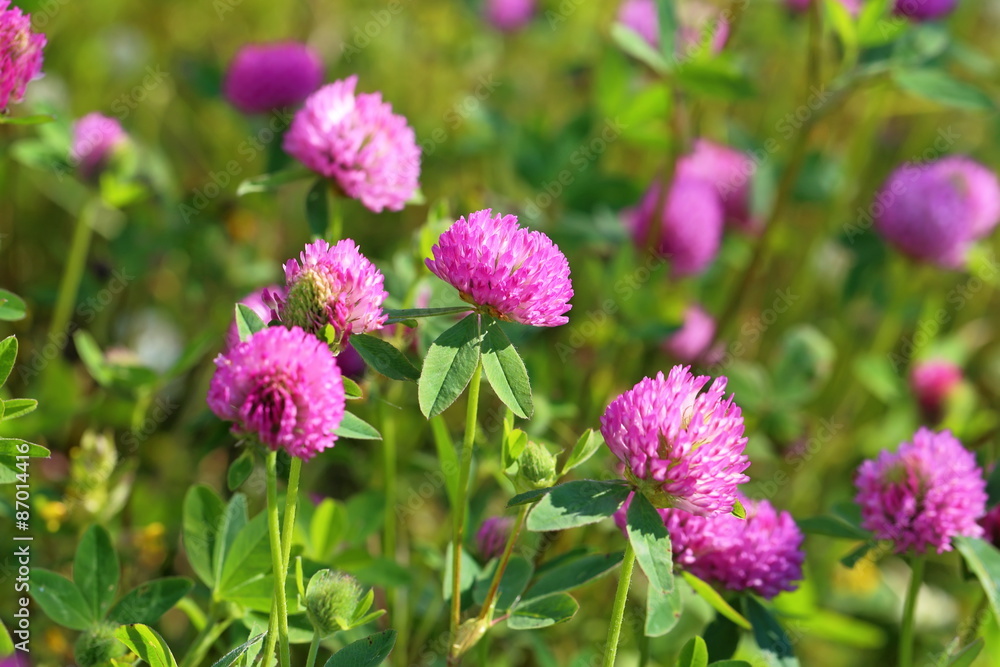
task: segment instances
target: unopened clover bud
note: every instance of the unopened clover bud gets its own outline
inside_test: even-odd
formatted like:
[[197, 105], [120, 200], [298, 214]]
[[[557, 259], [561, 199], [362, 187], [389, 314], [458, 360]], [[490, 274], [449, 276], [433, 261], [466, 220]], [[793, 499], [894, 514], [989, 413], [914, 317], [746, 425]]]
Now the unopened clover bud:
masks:
[[476, 645], [490, 627], [491, 620], [487, 618], [474, 618], [466, 621], [460, 625], [456, 637], [453, 647], [453, 655], [456, 657], [461, 656]]
[[519, 459], [519, 474], [523, 481], [531, 488], [544, 488], [552, 485], [556, 477], [556, 457], [547, 450], [544, 445], [529, 441]]
[[111, 659], [123, 656], [126, 651], [126, 646], [115, 638], [114, 633], [117, 626], [111, 623], [102, 623], [80, 635], [74, 646], [74, 655], [80, 667], [97, 667], [109, 664]]
[[335, 632], [352, 627], [354, 620], [366, 610], [359, 611], [363, 598], [363, 591], [357, 580], [348, 575], [326, 569], [318, 572], [310, 579], [305, 596], [305, 606], [312, 625], [321, 636], [327, 636]]

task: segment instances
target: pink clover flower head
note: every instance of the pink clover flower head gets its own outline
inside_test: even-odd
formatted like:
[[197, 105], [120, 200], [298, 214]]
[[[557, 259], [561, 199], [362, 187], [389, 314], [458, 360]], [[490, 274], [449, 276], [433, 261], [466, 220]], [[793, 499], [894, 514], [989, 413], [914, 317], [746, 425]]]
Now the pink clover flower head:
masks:
[[332, 325], [338, 349], [348, 341], [350, 335], [380, 330], [388, 316], [382, 311], [382, 304], [388, 295], [384, 288], [384, 276], [361, 252], [353, 240], [345, 239], [332, 246], [323, 239], [306, 245], [298, 260], [292, 259], [284, 264], [287, 292], [285, 298], [277, 301], [277, 312], [282, 322], [289, 326], [298, 326], [311, 333], [323, 337], [327, 325]]
[[750, 203], [752, 178], [757, 166], [748, 154], [704, 139], [697, 139], [694, 144], [692, 152], [678, 160], [677, 173], [707, 181], [714, 187], [721, 201], [726, 222], [735, 228], [745, 231], [755, 231], [761, 225], [752, 216]]
[[502, 555], [513, 526], [513, 521], [511, 517], [498, 516], [485, 519], [476, 534], [476, 543], [479, 554], [487, 561]]
[[459, 290], [461, 298], [492, 317], [534, 326], [558, 326], [568, 322], [569, 301], [573, 294], [568, 261], [561, 251], [544, 233], [519, 226], [517, 216], [495, 214], [488, 208], [461, 218], [443, 233], [432, 249], [432, 257], [426, 260], [427, 267], [437, 276]]
[[[262, 320], [266, 324], [273, 319], [272, 296], [282, 300], [286, 294], [285, 287], [278, 285], [273, 285], [252, 292], [239, 301], [240, 304], [250, 307]], [[224, 343], [223, 351], [228, 350], [240, 343], [238, 330], [234, 319], [227, 331]]]
[[743, 473], [750, 464], [744, 450], [747, 442], [741, 411], [731, 397], [725, 398], [726, 377], [718, 377], [705, 392], [701, 392], [710, 377], [691, 375], [689, 367], [675, 366], [666, 378], [661, 372], [654, 378], [646, 378], [614, 400], [606, 409], [601, 419], [601, 431], [610, 449], [625, 466], [624, 476], [659, 508], [672, 507], [703, 516], [712, 516], [730, 512], [737, 497], [737, 487], [749, 479]]
[[638, 206], [622, 212], [624, 222], [638, 247], [645, 247], [650, 237], [650, 226], [656, 221], [660, 226], [657, 251], [670, 262], [672, 275], [677, 278], [698, 274], [707, 268], [717, 255], [722, 238], [724, 214], [722, 204], [715, 188], [711, 183], [684, 173], [677, 173], [664, 203], [661, 215], [655, 215], [661, 195], [661, 186], [655, 183], [647, 192]]
[[537, 0], [486, 0], [485, 7], [485, 14], [488, 21], [496, 29], [507, 32], [511, 32], [521, 29], [531, 21], [537, 11]]
[[337, 439], [335, 432], [343, 418], [345, 399], [340, 370], [332, 353], [322, 341], [299, 328], [271, 327], [258, 332], [215, 359], [216, 370], [210, 384], [207, 401], [210, 408], [221, 419], [233, 422], [232, 431], [235, 435], [253, 437], [272, 450], [285, 449], [288, 454], [307, 460], [324, 450], [334, 446]]
[[920, 406], [922, 411], [934, 421], [940, 418], [946, 399], [962, 380], [963, 375], [960, 367], [948, 361], [938, 359], [916, 363], [911, 371], [909, 379], [910, 387]]
[[933, 547], [939, 553], [952, 550], [952, 538], [958, 536], [980, 537], [984, 531], [976, 521], [985, 514], [985, 479], [973, 456], [948, 430], [937, 433], [922, 427], [914, 436], [912, 442], [903, 442], [896, 452], [884, 451], [875, 459], [864, 461], [859, 468], [856, 480], [858, 491], [856, 501], [861, 507], [864, 528], [873, 532], [878, 539], [893, 540], [897, 554], [911, 550], [920, 555]]
[[46, 38], [43, 34], [31, 32], [31, 17], [17, 7], [10, 7], [10, 0], [0, 0], [0, 112], [6, 111], [8, 104], [22, 102], [28, 82], [41, 76], [44, 48], [46, 44]]
[[927, 21], [941, 18], [952, 12], [958, 4], [958, 0], [896, 0], [894, 11], [896, 15], [904, 16], [917, 21]]
[[352, 76], [320, 88], [307, 99], [303, 108], [296, 113], [283, 144], [284, 150], [311, 170], [331, 180], [348, 196], [359, 200], [372, 211], [401, 210], [417, 191], [420, 171], [420, 151], [413, 131], [404, 117], [394, 114], [391, 105], [382, 101], [381, 93], [355, 94], [357, 76]]
[[983, 530], [983, 538], [991, 543], [1000, 549], [1000, 505], [996, 505], [987, 511], [983, 517], [979, 519], [978, 523]]
[[995, 175], [983, 166], [963, 157], [948, 157], [926, 165], [905, 164], [892, 173], [878, 194], [872, 206], [877, 230], [888, 242], [907, 255], [946, 268], [959, 268], [965, 264], [967, 252], [974, 241], [990, 233], [1000, 220], [1000, 186]]
[[229, 66], [223, 84], [224, 97], [235, 107], [246, 114], [267, 113], [278, 108], [298, 106], [321, 85], [324, 75], [322, 61], [316, 52], [304, 44], [293, 42], [279, 42], [266, 44], [249, 44], [240, 49]]
[[82, 117], [74, 123], [70, 158], [72, 163], [78, 166], [81, 176], [86, 180], [91, 180], [97, 177], [107, 165], [115, 150], [128, 139], [118, 120], [95, 112]]

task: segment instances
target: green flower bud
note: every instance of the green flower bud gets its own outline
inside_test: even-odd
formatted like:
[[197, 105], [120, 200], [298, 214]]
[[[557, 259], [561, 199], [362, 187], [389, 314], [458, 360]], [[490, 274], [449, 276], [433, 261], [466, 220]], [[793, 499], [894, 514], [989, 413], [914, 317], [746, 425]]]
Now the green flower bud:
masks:
[[74, 646], [74, 655], [80, 667], [101, 667], [109, 664], [111, 659], [123, 656], [126, 652], [126, 647], [114, 637], [114, 632], [117, 628], [116, 624], [104, 623], [80, 635]]
[[289, 326], [298, 326], [308, 332], [315, 334], [322, 334], [326, 328], [327, 322], [326, 306], [332, 297], [328, 284], [317, 273], [310, 271], [303, 271], [296, 281], [289, 289], [281, 315], [283, 323]]
[[355, 619], [368, 609], [362, 610], [364, 595], [360, 584], [351, 576], [329, 570], [321, 570], [310, 579], [305, 596], [305, 605], [309, 619], [316, 630], [323, 636], [327, 636], [335, 632], [352, 627]]
[[547, 450], [544, 445], [529, 441], [519, 459], [519, 475], [529, 488], [544, 488], [552, 485], [556, 477], [556, 457]]

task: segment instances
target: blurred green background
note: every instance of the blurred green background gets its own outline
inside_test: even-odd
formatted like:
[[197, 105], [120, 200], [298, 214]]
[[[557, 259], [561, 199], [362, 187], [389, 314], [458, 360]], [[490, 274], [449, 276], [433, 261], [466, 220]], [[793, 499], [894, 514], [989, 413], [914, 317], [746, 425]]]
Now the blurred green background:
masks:
[[[57, 122], [35, 127], [0, 125], [0, 284], [26, 299], [29, 318], [1, 328], [21, 340], [20, 365], [4, 392], [40, 399], [39, 412], [2, 428], [52, 447], [54, 457], [33, 467], [37, 564], [65, 572], [82, 529], [94, 519], [114, 526], [128, 581], [134, 585], [155, 575], [190, 572], [178, 540], [182, 494], [195, 481], [223, 489], [233, 440], [206, 408], [203, 396], [235, 301], [254, 289], [281, 281], [281, 265], [309, 240], [304, 183], [236, 199], [238, 181], [289, 165], [265, 118], [246, 118], [220, 98], [220, 80], [234, 51], [249, 42], [291, 39], [306, 42], [324, 56], [328, 82], [357, 72], [360, 92], [379, 91], [413, 126], [423, 150], [421, 185], [428, 204], [374, 216], [355, 201], [343, 203], [344, 232], [384, 269], [395, 306], [407, 306], [420, 290], [431, 290], [433, 306], [455, 303], [450, 291], [430, 279], [421, 261], [440, 231], [457, 216], [486, 207], [513, 214], [554, 237], [570, 258], [576, 295], [568, 326], [546, 331], [511, 329], [532, 377], [538, 414], [522, 428], [555, 446], [570, 447], [617, 393], [676, 362], [658, 347], [691, 302], [719, 315], [741, 294], [723, 333], [728, 356], [708, 372], [727, 375], [747, 418], [752, 464], [747, 492], [805, 518], [853, 498], [852, 474], [859, 461], [910, 436], [922, 420], [905, 381], [912, 360], [940, 355], [963, 364], [967, 377], [941, 421], [988, 463], [995, 459], [1000, 403], [996, 236], [981, 246], [966, 272], [946, 272], [916, 265], [885, 247], [863, 223], [873, 194], [890, 170], [948, 137], [947, 153], [965, 153], [994, 168], [1000, 165], [996, 111], [945, 106], [898, 90], [879, 78], [830, 109], [815, 124], [787, 205], [768, 241], [756, 281], [741, 282], [757, 240], [728, 231], [718, 258], [704, 275], [678, 282], [631, 245], [618, 219], [686, 140], [672, 123], [676, 100], [650, 71], [621, 52], [610, 38], [617, 3], [582, 0], [544, 1], [534, 22], [515, 35], [494, 32], [471, 1], [410, 0], [391, 13], [383, 2], [216, 0], [157, 2], [18, 2], [47, 36], [44, 79], [32, 84], [24, 108], [55, 113]], [[753, 206], [766, 213], [795, 146], [794, 116], [811, 96], [807, 82], [808, 24], [775, 2], [751, 2], [726, 52], [746, 80], [683, 96], [687, 133], [758, 152]], [[423, 664], [445, 624], [438, 585], [448, 529], [446, 500], [440, 484], [403, 523], [400, 540], [409, 555], [394, 569], [372, 561], [384, 499], [379, 444], [344, 442], [306, 467], [304, 489], [353, 503], [351, 552], [369, 584], [407, 591], [408, 640], [393, 664]], [[855, 546], [846, 540], [809, 536], [807, 582], [778, 601], [804, 665], [891, 665], [907, 571], [893, 556], [847, 569], [837, 561]], [[53, 147], [67, 147], [71, 121], [93, 110], [118, 117], [134, 142], [134, 168], [143, 195], [120, 183], [118, 205], [102, 208], [71, 330], [86, 332], [96, 348], [69, 345], [48, 327], [75, 220], [89, 189], [51, 162]], [[609, 576], [582, 590], [580, 614], [568, 624], [533, 633], [494, 631], [468, 663], [496, 665], [590, 665], [600, 655], [614, 582]], [[891, 56], [947, 69], [997, 98], [1000, 4], [966, 0], [945, 24], [903, 36], [913, 48]], [[955, 635], [982, 595], [953, 555], [932, 558], [917, 629], [927, 661]], [[417, 410], [414, 385], [391, 388], [368, 376], [375, 398], [359, 410], [374, 424], [387, 398], [398, 411], [401, 472], [398, 502], [405, 506], [438, 469], [431, 432]], [[471, 521], [500, 512], [510, 493], [484, 426]], [[74, 633], [56, 628], [35, 610], [33, 665], [68, 665]], [[711, 617], [707, 605], [693, 598], [677, 631], [651, 642], [651, 664], [668, 665], [683, 642]], [[612, 522], [558, 535], [549, 555], [582, 545], [607, 551], [624, 546]], [[844, 60], [827, 21], [818, 80], [831, 87]], [[184, 647], [193, 633], [176, 609], [160, 625], [170, 644]], [[977, 666], [1000, 662], [997, 621], [984, 619], [987, 648]], [[613, 474], [611, 455], [602, 450], [578, 473], [595, 477]], [[622, 665], [637, 659], [636, 635], [625, 629]], [[885, 46], [865, 50], [868, 63], [889, 59]], [[444, 415], [458, 434], [462, 412], [458, 405]], [[485, 416], [499, 414], [499, 402], [486, 391]], [[423, 347], [440, 328], [418, 333]]]

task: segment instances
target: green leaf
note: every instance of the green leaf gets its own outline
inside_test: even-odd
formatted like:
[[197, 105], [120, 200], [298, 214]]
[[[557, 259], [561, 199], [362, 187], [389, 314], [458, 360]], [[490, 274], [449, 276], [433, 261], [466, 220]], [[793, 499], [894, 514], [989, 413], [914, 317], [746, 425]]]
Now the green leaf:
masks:
[[266, 633], [261, 633], [254, 636], [251, 632], [251, 636], [247, 641], [228, 652], [218, 661], [211, 666], [214, 667], [230, 667], [240, 658], [251, 650], [254, 646], [262, 641], [265, 637]]
[[17, 357], [18, 347], [17, 339], [12, 335], [0, 341], [0, 386], [3, 386], [12, 370]]
[[342, 381], [344, 386], [345, 396], [346, 400], [358, 400], [363, 398], [363, 392], [360, 386], [353, 380], [345, 376], [342, 376]]
[[13, 654], [15, 649], [12, 639], [4, 623], [0, 619], [0, 658], [4, 658]]
[[536, 501], [549, 493], [557, 487], [548, 487], [550, 488], [535, 489], [524, 492], [514, 496], [508, 501], [507, 506], [509, 508], [525, 504], [532, 503]]
[[649, 581], [649, 586], [669, 594], [675, 586], [673, 571], [672, 551], [670, 539], [662, 517], [643, 494], [637, 492], [633, 497], [627, 512], [627, 530], [628, 538], [635, 552], [636, 559]]
[[0, 410], [0, 416], [4, 421], [19, 418], [34, 411], [38, 405], [37, 399], [9, 399], [3, 402], [2, 410]]
[[235, 307], [235, 320], [239, 337], [241, 342], [246, 341], [253, 334], [265, 329], [267, 325], [253, 309], [243, 303], [238, 303]]
[[[245, 524], [233, 538], [225, 537], [233, 540], [229, 549], [219, 549], [219, 553], [224, 554], [225, 560], [222, 566], [216, 568], [219, 573], [217, 587], [223, 597], [229, 592], [257, 575], [270, 573], [271, 569], [271, 559], [266, 518], [266, 513], [262, 512]], [[220, 534], [218, 543], [223, 541], [224, 537]]]
[[[460, 580], [460, 596], [464, 597], [466, 593], [473, 588], [477, 579], [482, 576], [482, 569], [476, 561], [463, 547], [461, 551]], [[450, 542], [445, 553], [445, 563], [442, 592], [444, 600], [450, 600], [452, 596], [452, 565], [453, 561], [452, 554], [452, 546]]]
[[77, 548], [74, 560], [73, 571], [74, 582], [91, 609], [92, 618], [102, 619], [116, 596], [120, 574], [119, 560], [108, 531], [98, 524], [94, 524], [86, 531]]
[[54, 116], [46, 114], [34, 115], [15, 117], [0, 115], [0, 124], [17, 125], [35, 125], [49, 123], [57, 120]]
[[242, 181], [237, 188], [236, 195], [239, 197], [247, 194], [263, 192], [275, 189], [283, 185], [313, 177], [315, 173], [303, 167], [296, 167], [287, 170], [258, 176]]
[[730, 659], [735, 654], [741, 639], [743, 631], [726, 617], [717, 614], [701, 634], [705, 640], [709, 651], [709, 661], [721, 661]]
[[892, 75], [900, 89], [924, 98], [947, 106], [975, 110], [994, 110], [996, 106], [991, 98], [980, 89], [966, 82], [956, 79], [943, 70], [922, 68], [918, 69], [896, 69]]
[[379, 338], [366, 334], [356, 335], [350, 337], [350, 343], [366, 363], [379, 373], [391, 379], [405, 381], [405, 380], [416, 381], [420, 378], [420, 371], [408, 360], [404, 354], [391, 344]]
[[[233, 495], [226, 507], [220, 522], [212, 556], [213, 570], [215, 581], [220, 583], [219, 589], [226, 589], [226, 580], [222, 573], [230, 551], [237, 537], [247, 525], [249, 520], [247, 498], [242, 492]], [[233, 555], [237, 558], [247, 555], [243, 553], [236, 553]]]
[[641, 62], [660, 75], [666, 74], [670, 70], [670, 66], [660, 53], [647, 42], [641, 35], [620, 23], [616, 23], [612, 26], [610, 35], [612, 40], [623, 52]]
[[76, 351], [91, 375], [101, 386], [110, 386], [113, 381], [112, 373], [105, 361], [103, 353], [92, 336], [87, 332], [80, 330], [74, 333], [73, 338]]
[[754, 637], [768, 664], [777, 667], [798, 667], [799, 662], [794, 655], [792, 642], [772, 613], [755, 598], [746, 595], [743, 599], [745, 616], [752, 625]]
[[679, 667], [708, 667], [708, 650], [705, 641], [699, 636], [695, 636], [685, 644], [682, 648], [676, 664]]
[[980, 637], [965, 647], [958, 653], [947, 663], [947, 667], [970, 667], [974, 662], [984, 648], [984, 640]]
[[555, 487], [541, 499], [528, 516], [527, 525], [528, 529], [535, 532], [565, 529], [594, 523], [615, 513], [632, 491], [626, 484], [619, 482], [604, 482], [589, 480], [580, 480], [566, 483]]
[[733, 101], [748, 99], [756, 96], [756, 91], [752, 83], [730, 58], [720, 57], [709, 60], [690, 60], [682, 64], [675, 73], [679, 84], [690, 92], [705, 97]]
[[177, 667], [177, 664], [166, 642], [156, 631], [144, 624], [135, 624], [133, 625], [122, 625], [115, 632], [115, 637], [124, 644], [152, 667]]
[[306, 195], [305, 207], [309, 228], [312, 234], [321, 238], [325, 237], [329, 223], [330, 217], [329, 195], [330, 183], [326, 178], [320, 177], [315, 182]]
[[121, 625], [134, 623], [149, 624], [155, 623], [193, 588], [193, 581], [183, 577], [167, 577], [143, 583], [122, 597], [110, 610], [107, 619], [111, 622]]
[[717, 612], [743, 629], [750, 630], [751, 626], [750, 622], [724, 599], [714, 587], [684, 569], [682, 576], [695, 592], [712, 606]]
[[485, 329], [481, 346], [483, 370], [488, 381], [500, 400], [518, 416], [524, 418], [529, 418], [533, 412], [533, 405], [529, 378], [523, 361], [496, 320], [489, 318], [485, 320]]
[[609, 554], [589, 554], [576, 558], [571, 559], [547, 571], [539, 577], [523, 597], [525, 601], [539, 598], [558, 593], [572, 590], [598, 578], [610, 572], [621, 563], [623, 556], [623, 551]]
[[893, 41], [906, 30], [909, 22], [904, 20], [895, 20], [889, 15], [895, 5], [895, 0], [869, 0], [863, 4], [858, 16], [858, 38], [861, 45], [867, 47], [882, 45]]
[[450, 507], [455, 510], [460, 470], [457, 452], [453, 440], [448, 432], [446, 423], [442, 417], [438, 416], [430, 419], [430, 424], [444, 480]]
[[527, 445], [528, 441], [528, 437], [526, 433], [519, 429], [511, 429], [502, 440], [502, 462], [505, 470], [510, 468], [517, 462]]
[[801, 530], [805, 533], [840, 538], [860, 540], [866, 540], [872, 537], [869, 533], [837, 517], [829, 516], [818, 516], [796, 520], [796, 522]]
[[731, 510], [731, 514], [736, 517], [740, 519], [746, 519], [747, 515], [746, 510], [742, 503], [739, 499], [736, 499]]
[[566, 593], [558, 593], [518, 604], [511, 613], [508, 619], [508, 627], [515, 630], [523, 630], [538, 629], [547, 627], [570, 620], [579, 609], [579, 605], [573, 597]]
[[[507, 610], [521, 597], [533, 574], [533, 566], [526, 558], [514, 555], [509, 560], [500, 582], [496, 598], [495, 611], [500, 612]], [[493, 560], [493, 566], [485, 569], [482, 576], [476, 581], [473, 591], [473, 601], [480, 606], [484, 603], [500, 560]]]
[[591, 429], [587, 429], [580, 437], [570, 454], [560, 473], [560, 476], [564, 475], [585, 462], [595, 454], [605, 442], [602, 434], [598, 431]]
[[26, 316], [26, 304], [19, 296], [7, 290], [0, 289], [0, 321], [18, 321], [22, 319]]
[[709, 667], [753, 667], [752, 664], [743, 660], [723, 660], [710, 663]]
[[388, 317], [386, 324], [388, 325], [401, 323], [409, 320], [458, 314], [470, 312], [474, 308], [467, 304], [448, 307], [430, 308], [404, 309], [386, 309], [385, 312]]
[[254, 456], [252, 450], [246, 449], [229, 467], [227, 473], [227, 488], [232, 492], [239, 488], [249, 477], [252, 473], [254, 468]]
[[845, 567], [851, 569], [877, 545], [875, 541], [869, 541], [862, 544], [840, 559], [841, 564]]
[[650, 588], [647, 595], [646, 616], [644, 627], [644, 634], [648, 637], [659, 637], [671, 631], [677, 624], [681, 616], [682, 604], [679, 587], [675, 587], [670, 593]]
[[51, 453], [48, 449], [42, 446], [22, 440], [18, 438], [6, 438], [0, 437], [0, 456], [22, 456], [26, 455], [33, 458], [49, 458]]
[[99, 620], [93, 615], [93, 611], [76, 585], [68, 579], [54, 572], [41, 568], [33, 568], [31, 575], [31, 594], [42, 610], [53, 622], [70, 629], [83, 631]]
[[360, 440], [381, 440], [381, 436], [377, 429], [352, 413], [346, 411], [339, 426], [335, 432], [339, 437]]
[[396, 631], [391, 629], [374, 634], [354, 642], [348, 645], [336, 653], [325, 663], [325, 667], [375, 667], [383, 663], [393, 649], [397, 635]]
[[346, 510], [342, 504], [331, 498], [325, 498], [315, 510], [310, 521], [309, 535], [313, 559], [322, 562], [326, 562], [347, 533], [348, 521]]
[[660, 44], [660, 51], [664, 58], [669, 60], [674, 57], [676, 48], [675, 45], [679, 28], [675, 4], [675, 0], [658, 0], [656, 3], [658, 10], [658, 16]]
[[960, 536], [953, 538], [953, 543], [962, 555], [970, 570], [977, 576], [995, 615], [1000, 619], [1000, 552], [991, 544], [981, 539]]
[[418, 395], [421, 412], [429, 418], [441, 413], [451, 405], [463, 392], [474, 374], [480, 361], [480, 351], [482, 336], [479, 326], [479, 314], [472, 314], [440, 335], [430, 347], [424, 361], [418, 384]]
[[197, 485], [190, 488], [186, 494], [183, 506], [183, 524], [182, 529], [184, 548], [189, 562], [200, 579], [212, 589], [216, 582], [212, 565], [212, 556], [219, 528], [225, 509], [223, 502], [212, 489], [204, 485]]

